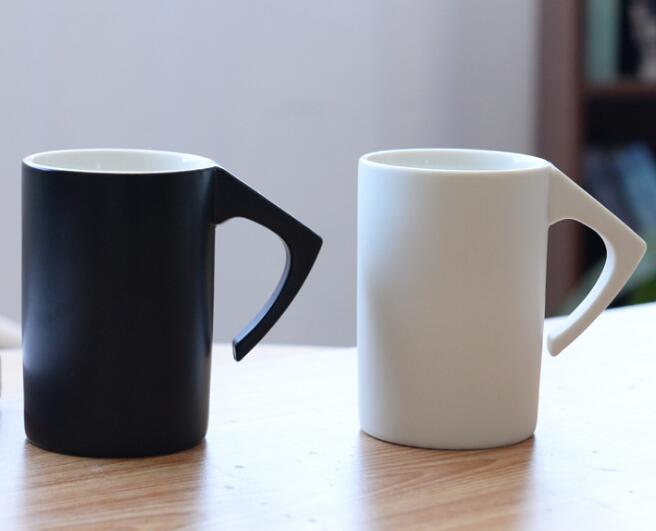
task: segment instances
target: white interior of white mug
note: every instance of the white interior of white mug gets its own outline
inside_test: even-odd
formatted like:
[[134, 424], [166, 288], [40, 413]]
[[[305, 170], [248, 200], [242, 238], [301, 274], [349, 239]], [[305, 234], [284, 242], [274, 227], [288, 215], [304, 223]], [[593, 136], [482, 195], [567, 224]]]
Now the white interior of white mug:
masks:
[[399, 168], [445, 172], [497, 172], [520, 171], [548, 166], [549, 162], [543, 159], [529, 155], [501, 151], [466, 149], [402, 149], [374, 152], [363, 156], [360, 161], [369, 164], [387, 166]]
[[216, 166], [215, 162], [208, 158], [196, 155], [175, 152], [137, 149], [74, 149], [43, 152], [28, 156], [22, 161], [27, 165], [38, 169], [57, 170], [94, 173], [141, 174], [175, 172], [203, 169]]

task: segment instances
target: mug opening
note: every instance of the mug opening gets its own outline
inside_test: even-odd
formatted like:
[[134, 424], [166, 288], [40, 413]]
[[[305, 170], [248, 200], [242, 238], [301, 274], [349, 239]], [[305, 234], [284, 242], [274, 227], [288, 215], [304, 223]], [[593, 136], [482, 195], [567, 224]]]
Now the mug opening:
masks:
[[38, 169], [68, 171], [88, 173], [142, 174], [175, 172], [204, 169], [216, 166], [215, 162], [210, 159], [196, 155], [175, 152], [137, 149], [74, 149], [43, 152], [28, 156], [22, 162], [28, 166]]
[[487, 150], [465, 149], [403, 149], [373, 152], [362, 156], [360, 160], [364, 163], [389, 167], [437, 172], [497, 172], [520, 171], [545, 167], [550, 164], [545, 160], [534, 156], [510, 152]]

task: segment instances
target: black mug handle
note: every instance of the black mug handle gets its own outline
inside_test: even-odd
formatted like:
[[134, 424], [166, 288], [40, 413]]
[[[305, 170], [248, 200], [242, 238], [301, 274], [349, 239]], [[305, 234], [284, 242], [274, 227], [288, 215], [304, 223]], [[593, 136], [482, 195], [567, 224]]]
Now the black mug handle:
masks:
[[233, 351], [235, 360], [240, 361], [268, 332], [281, 316], [298, 293], [313, 266], [322, 244], [322, 238], [284, 211], [222, 168], [216, 166], [213, 191], [214, 197], [214, 222], [218, 224], [235, 217], [246, 218], [268, 228], [279, 236], [285, 245], [286, 253], [286, 262], [283, 274], [276, 288], [264, 306], [251, 322], [233, 339]]

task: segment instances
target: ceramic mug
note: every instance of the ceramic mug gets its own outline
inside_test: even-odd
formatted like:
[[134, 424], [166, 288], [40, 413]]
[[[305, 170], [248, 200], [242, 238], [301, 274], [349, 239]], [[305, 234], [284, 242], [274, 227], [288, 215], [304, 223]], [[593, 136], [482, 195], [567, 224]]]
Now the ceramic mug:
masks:
[[583, 332], [617, 295], [645, 253], [645, 243], [620, 220], [546, 160], [526, 155], [489, 151], [445, 149], [415, 149], [371, 153], [360, 158], [358, 181], [358, 256], [357, 335], [359, 362], [359, 410], [362, 429], [375, 437], [396, 443], [430, 448], [459, 449], [483, 448], [512, 444], [531, 437], [536, 425], [544, 313], [548, 227], [562, 219], [575, 219], [596, 231], [606, 244], [607, 260], [600, 278], [584, 300], [547, 339], [548, 350], [555, 356]]
[[91, 456], [137, 456], [169, 453], [192, 447], [204, 437], [207, 430], [212, 329], [215, 225], [235, 217], [243, 217], [267, 227], [284, 241], [288, 259], [281, 281], [264, 308], [233, 342], [235, 359], [241, 360], [273, 326], [300, 290], [320, 250], [321, 240], [315, 233], [209, 159], [193, 155], [159, 151], [106, 149], [54, 151], [32, 155], [23, 160], [23, 340], [25, 427], [29, 440], [41, 447], [62, 453]]

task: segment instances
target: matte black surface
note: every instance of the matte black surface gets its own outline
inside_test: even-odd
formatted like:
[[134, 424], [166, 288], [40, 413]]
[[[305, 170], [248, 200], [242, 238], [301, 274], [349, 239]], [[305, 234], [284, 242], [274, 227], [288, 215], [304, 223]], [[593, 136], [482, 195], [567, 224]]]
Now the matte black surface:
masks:
[[168, 453], [191, 447], [203, 439], [207, 430], [212, 331], [214, 236], [214, 224], [236, 216], [249, 218], [280, 234], [288, 249], [288, 267], [279, 287], [258, 317], [234, 340], [235, 356], [239, 360], [264, 336], [296, 295], [313, 264], [321, 245], [321, 238], [220, 168], [157, 174], [108, 174], [36, 169], [23, 164], [23, 326], [25, 425], [28, 438], [38, 446], [63, 453], [93, 456], [135, 456]]
[[234, 358], [239, 361], [256, 345], [282, 315], [302, 286], [314, 263], [322, 244], [321, 238], [291, 216], [224, 170], [218, 167], [218, 183], [215, 204], [215, 221], [219, 223], [234, 217], [243, 217], [263, 225], [281, 237], [286, 249], [286, 265], [280, 282], [263, 308], [250, 324], [233, 340]]

